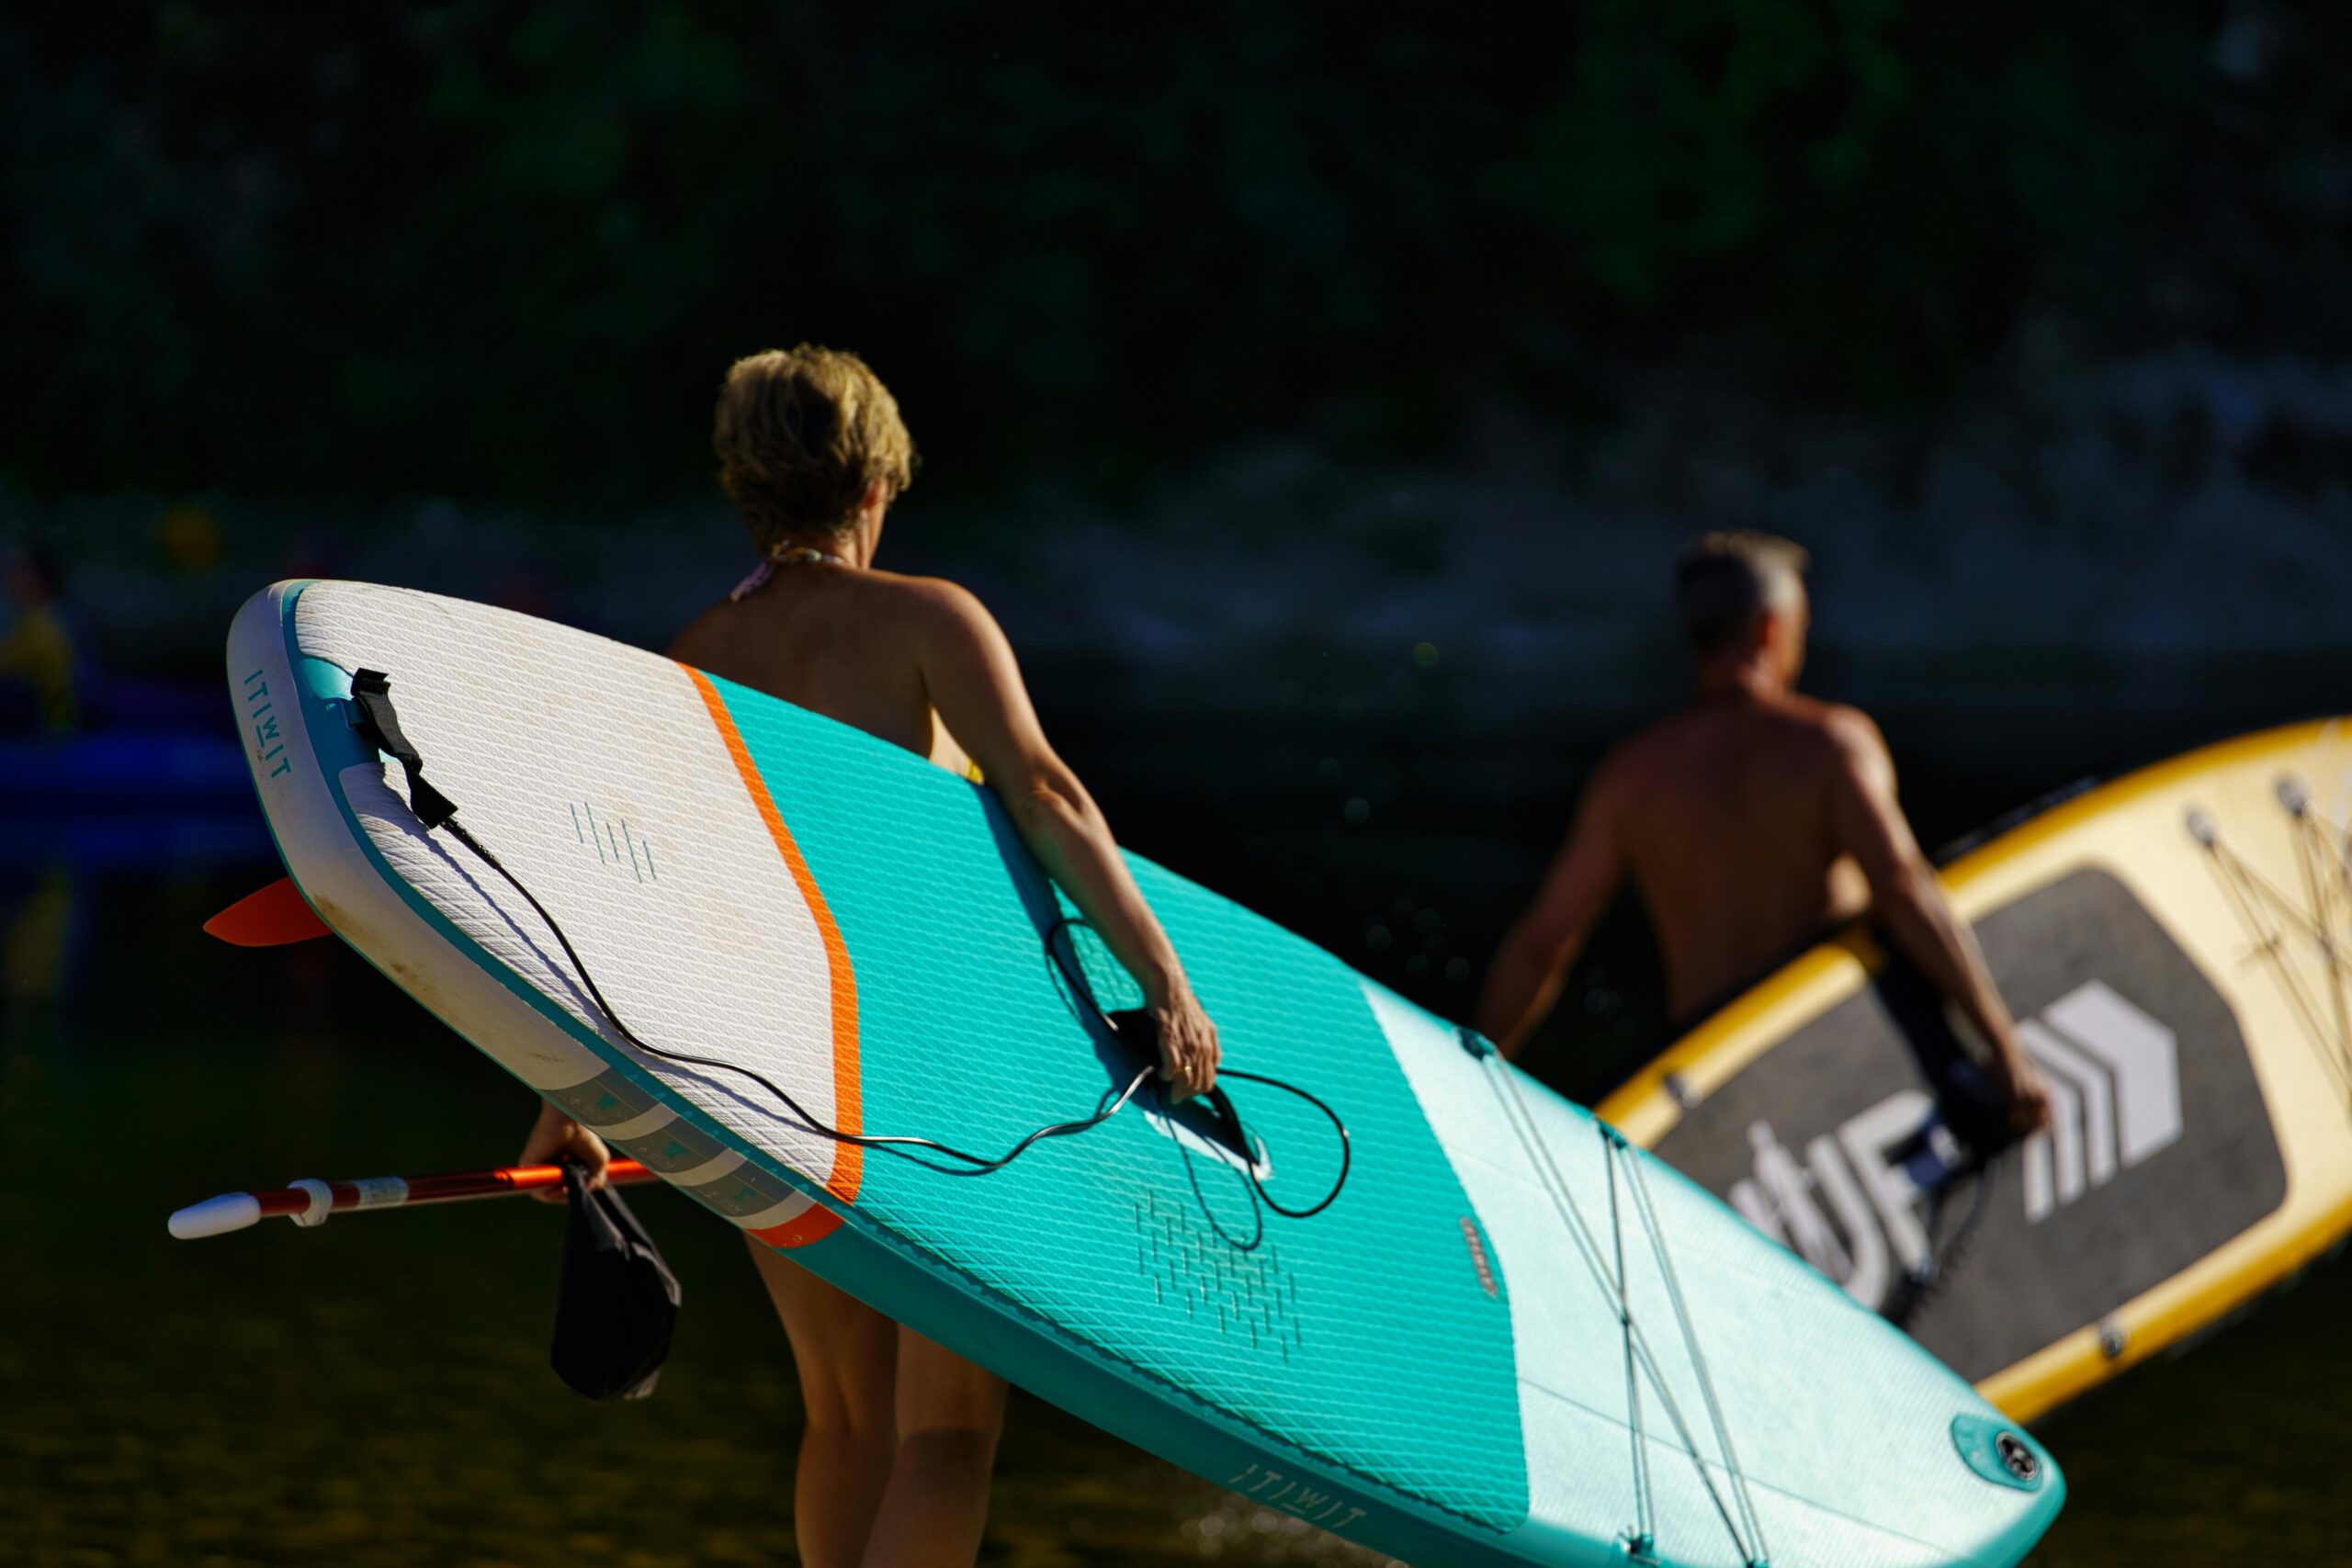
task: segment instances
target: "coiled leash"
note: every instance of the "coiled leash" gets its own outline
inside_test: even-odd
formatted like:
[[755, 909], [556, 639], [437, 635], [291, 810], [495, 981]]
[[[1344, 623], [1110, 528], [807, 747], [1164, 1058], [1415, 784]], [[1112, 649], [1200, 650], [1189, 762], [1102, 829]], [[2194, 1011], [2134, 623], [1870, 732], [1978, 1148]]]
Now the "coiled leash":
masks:
[[[635, 1049], [660, 1060], [733, 1073], [768, 1091], [815, 1134], [844, 1145], [933, 1155], [954, 1162], [970, 1175], [1000, 1171], [1042, 1142], [1086, 1132], [1107, 1122], [1145, 1089], [1158, 1071], [1156, 1031], [1148, 1010], [1111, 1013], [1101, 1009], [1082, 984], [1077, 985], [1102, 1022], [1140, 1065], [1108, 1105], [1087, 1117], [1037, 1127], [999, 1156], [978, 1155], [931, 1137], [851, 1133], [819, 1119], [785, 1089], [755, 1069], [728, 1060], [652, 1044], [628, 1025], [605, 994], [558, 919], [526, 886], [455, 818], [459, 807], [424, 777], [423, 756], [402, 732], [390, 693], [390, 678], [381, 672], [362, 668], [352, 676], [352, 698], [360, 714], [351, 726], [361, 739], [401, 764], [409, 788], [409, 807], [425, 830], [443, 829], [521, 896], [554, 936], [589, 996], [620, 1038]], [[1322, 1201], [1301, 1210], [1285, 1209], [1265, 1195], [1253, 1169], [1250, 1182], [1275, 1212], [1298, 1219], [1319, 1213], [1336, 1200], [1348, 1177], [1348, 1129], [1329, 1105], [1299, 1087], [1262, 1075], [1222, 1068], [1225, 1075], [1267, 1084], [1306, 1099], [1334, 1122], [1343, 1154], [1340, 1176]], [[1208, 1097], [1243, 1150], [1248, 1146], [1238, 1114], [1222, 1089], [1212, 1089]]]
[[[1333, 1124], [1340, 1150], [1340, 1169], [1325, 1196], [1304, 1208], [1288, 1208], [1266, 1190], [1251, 1152], [1251, 1139], [1227, 1090], [1214, 1086], [1194, 1100], [1215, 1122], [1217, 1140], [1239, 1156], [1241, 1169], [1260, 1201], [1276, 1213], [1294, 1219], [1313, 1217], [1330, 1206], [1343, 1189], [1351, 1168], [1351, 1141], [1345, 1122], [1328, 1102], [1307, 1090], [1284, 1079], [1220, 1065], [1217, 1077], [1260, 1083], [1284, 1091], [1310, 1104]], [[1090, 983], [1058, 938], [1080, 930], [1091, 929], [1085, 921], [1066, 915], [1048, 929], [1046, 939], [1046, 952], [1075, 996], [1080, 998], [1133, 1060], [1143, 1062], [1148, 1072], [1156, 1068], [1158, 1051], [1157, 1025], [1148, 1009], [1105, 1010], [1095, 997]], [[1161, 1090], [1163, 1115], [1174, 1111]]]
[[[1927, 1123], [1886, 1151], [1890, 1165], [1906, 1170], [1914, 1185], [1928, 1196], [1921, 1229], [1927, 1247], [1923, 1256], [1896, 1277], [1879, 1306], [1879, 1315], [1908, 1332], [1917, 1315], [1957, 1275], [1989, 1210], [1988, 1201], [2008, 1154], [2022, 1139], [2006, 1122], [2006, 1107], [1972, 1060], [1954, 1050], [1923, 1051], [1920, 1060], [1935, 1092], [1935, 1107]], [[1964, 1187], [1970, 1195], [1956, 1224], [1947, 1226], [1957, 1192]]]

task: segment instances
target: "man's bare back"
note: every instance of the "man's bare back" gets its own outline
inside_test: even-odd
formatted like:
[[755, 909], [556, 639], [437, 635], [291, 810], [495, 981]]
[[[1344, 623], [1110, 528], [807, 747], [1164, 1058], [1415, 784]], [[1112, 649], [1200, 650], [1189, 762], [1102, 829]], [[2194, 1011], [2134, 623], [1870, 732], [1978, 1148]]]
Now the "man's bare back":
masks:
[[1962, 1012], [1992, 1047], [1991, 1071], [2020, 1131], [2047, 1122], [2047, 1097], [1967, 927], [1951, 912], [1896, 800], [1893, 762], [1874, 725], [1860, 712], [1796, 695], [1809, 622], [1801, 550], [1758, 536], [1711, 536], [1683, 563], [1683, 613], [1698, 663], [1697, 701], [1611, 752], [1589, 784], [1567, 838], [1532, 902], [1505, 938], [1482, 995], [1477, 1025], [1510, 1055], [1520, 1050], [1555, 1005], [1567, 967], [1616, 892], [1630, 878], [1643, 898], [1664, 957], [1670, 1015], [1684, 1023], [1812, 936], [1868, 911], [1900, 954]]
[[1859, 714], [1794, 696], [1758, 699], [1741, 696], [1711, 700], [1659, 723], [1610, 754], [1589, 786], [1614, 821], [1629, 875], [1646, 906], [1664, 957], [1669, 1016], [1685, 1021], [1811, 937], [1864, 911], [1871, 895], [1860, 868], [1838, 841], [1834, 816], [1837, 777], [1846, 757], [1837, 731], [1867, 722]]

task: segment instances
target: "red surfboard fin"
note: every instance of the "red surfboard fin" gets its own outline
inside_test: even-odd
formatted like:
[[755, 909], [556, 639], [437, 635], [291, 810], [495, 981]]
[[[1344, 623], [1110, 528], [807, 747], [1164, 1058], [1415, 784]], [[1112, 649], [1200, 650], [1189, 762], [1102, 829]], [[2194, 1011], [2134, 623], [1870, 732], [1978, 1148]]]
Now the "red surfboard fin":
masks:
[[333, 934], [331, 930], [311, 909], [289, 876], [281, 878], [236, 902], [209, 919], [202, 928], [207, 934], [238, 946], [259, 947], [290, 944]]

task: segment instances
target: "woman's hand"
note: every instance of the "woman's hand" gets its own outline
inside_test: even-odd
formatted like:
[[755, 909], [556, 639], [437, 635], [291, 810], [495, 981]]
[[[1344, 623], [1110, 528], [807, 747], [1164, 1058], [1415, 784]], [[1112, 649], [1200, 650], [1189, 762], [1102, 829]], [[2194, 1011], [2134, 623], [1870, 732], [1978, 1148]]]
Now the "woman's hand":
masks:
[[[590, 1190], [603, 1189], [611, 1155], [600, 1136], [560, 1112], [552, 1103], [543, 1101], [537, 1120], [516, 1162], [525, 1167], [569, 1161], [582, 1166]], [[566, 1201], [567, 1189], [560, 1186], [529, 1194], [542, 1202], [560, 1203]]]
[[939, 720], [964, 748], [1001, 802], [1024, 844], [1142, 991], [1157, 1028], [1162, 1078], [1171, 1102], [1191, 1099], [1214, 1086], [1219, 1056], [1216, 1030], [1186, 986], [1177, 955], [1121, 855], [1102, 815], [1076, 776], [1047, 744], [1009, 643], [993, 619], [972, 594], [942, 581], [899, 580], [924, 683]]
[[1165, 1001], [1149, 1009], [1155, 1023], [1161, 1063], [1159, 1077], [1169, 1087], [1169, 1100], [1177, 1103], [1205, 1092], [1214, 1086], [1221, 1054], [1216, 1028], [1188, 987], [1179, 987]]

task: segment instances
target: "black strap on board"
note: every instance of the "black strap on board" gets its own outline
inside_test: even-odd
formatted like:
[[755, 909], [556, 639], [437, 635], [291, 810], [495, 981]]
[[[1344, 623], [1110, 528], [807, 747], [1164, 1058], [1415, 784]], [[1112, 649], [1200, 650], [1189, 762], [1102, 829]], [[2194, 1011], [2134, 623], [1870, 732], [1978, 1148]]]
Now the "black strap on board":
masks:
[[409, 788], [411, 807], [427, 831], [443, 825], [458, 811], [457, 806], [424, 778], [423, 757], [402, 733], [390, 694], [390, 679], [384, 672], [361, 668], [352, 678], [352, 697], [360, 713], [353, 727], [360, 738], [401, 764]]

